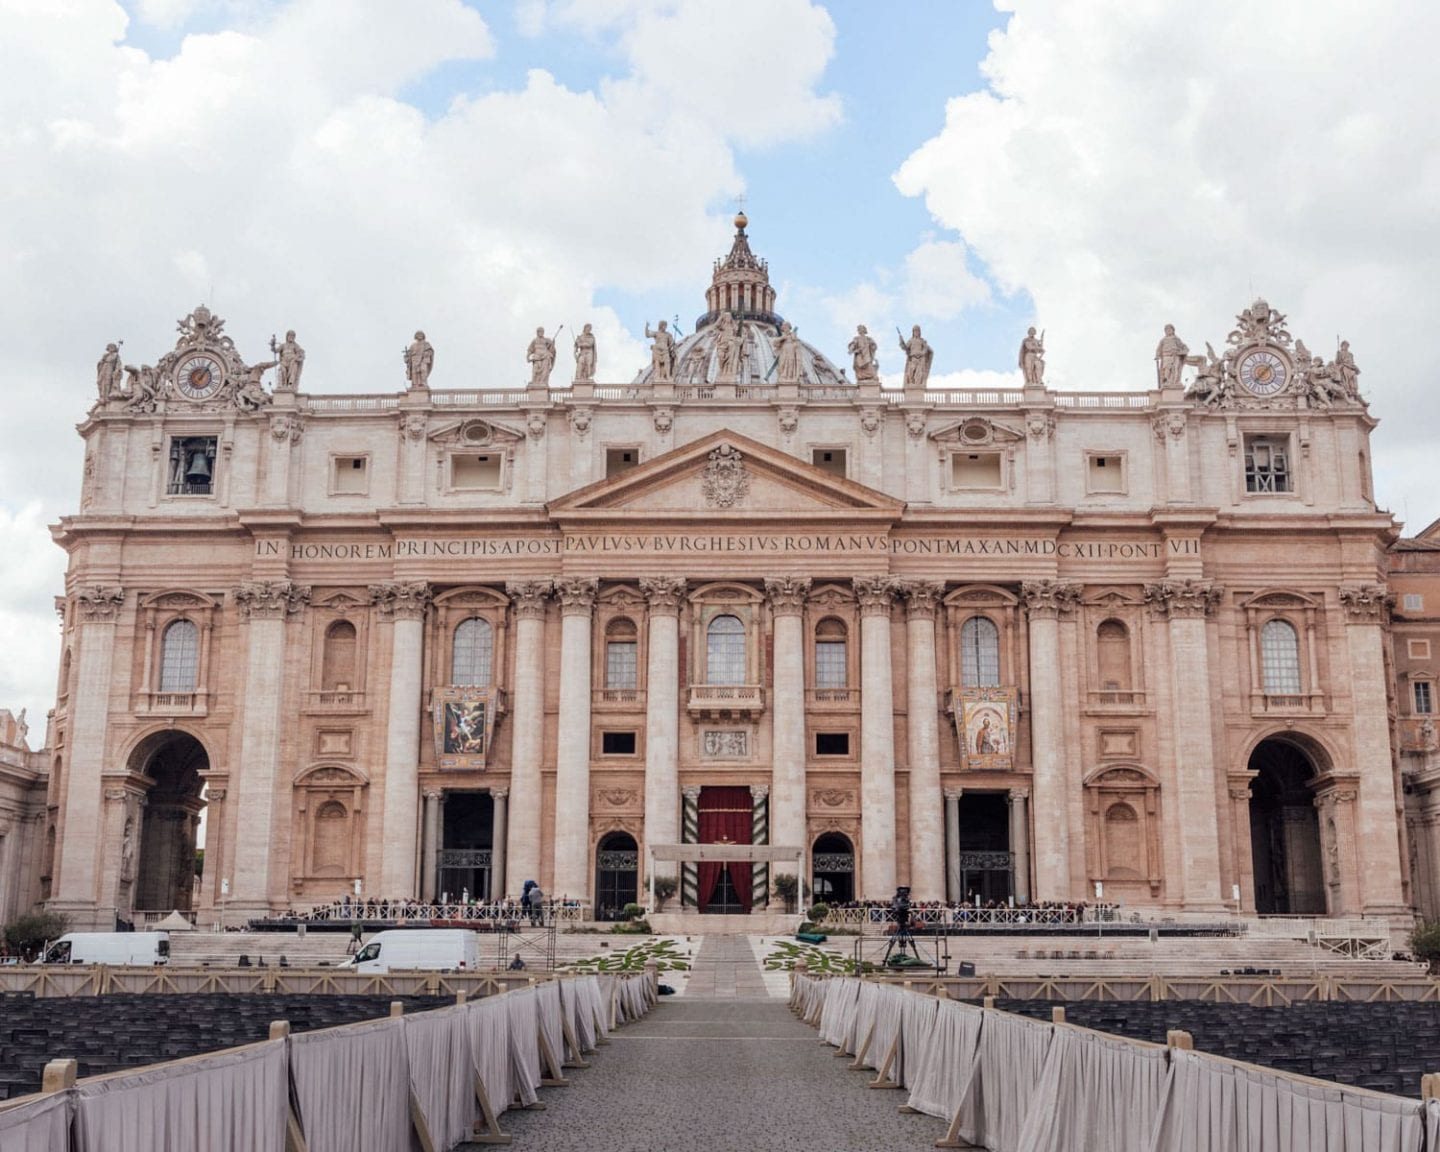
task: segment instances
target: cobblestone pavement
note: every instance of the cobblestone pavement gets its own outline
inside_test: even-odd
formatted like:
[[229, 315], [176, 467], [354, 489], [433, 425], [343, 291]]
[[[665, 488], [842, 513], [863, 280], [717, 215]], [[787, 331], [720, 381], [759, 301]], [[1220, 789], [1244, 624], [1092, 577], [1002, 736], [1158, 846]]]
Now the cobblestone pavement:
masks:
[[[566, 1072], [571, 1086], [540, 1090], [546, 1111], [506, 1113], [500, 1125], [514, 1136], [512, 1149], [554, 1152], [791, 1152], [923, 1151], [944, 1135], [945, 1123], [932, 1117], [897, 1112], [905, 1097], [902, 1091], [865, 1089], [875, 1072], [853, 1071], [779, 1000], [737, 998], [681, 999], [667, 998], [646, 1018], [612, 1033], [612, 1042], [589, 1057], [591, 1068]], [[749, 951], [745, 938], [705, 938], [706, 950], [713, 939], [735, 939]]]

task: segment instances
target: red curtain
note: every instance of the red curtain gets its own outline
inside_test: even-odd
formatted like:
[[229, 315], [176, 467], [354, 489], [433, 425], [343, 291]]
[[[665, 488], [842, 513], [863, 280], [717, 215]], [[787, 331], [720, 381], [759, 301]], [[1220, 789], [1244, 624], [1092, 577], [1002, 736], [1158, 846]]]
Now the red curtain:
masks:
[[[707, 787], [701, 789], [698, 811], [698, 839], [701, 844], [726, 842], [747, 845], [751, 843], [752, 821], [752, 799], [749, 787]], [[698, 866], [698, 895], [701, 911], [707, 907], [714, 895], [722, 870], [728, 870], [730, 880], [747, 914], [752, 908], [752, 865], [747, 862], [701, 862]]]

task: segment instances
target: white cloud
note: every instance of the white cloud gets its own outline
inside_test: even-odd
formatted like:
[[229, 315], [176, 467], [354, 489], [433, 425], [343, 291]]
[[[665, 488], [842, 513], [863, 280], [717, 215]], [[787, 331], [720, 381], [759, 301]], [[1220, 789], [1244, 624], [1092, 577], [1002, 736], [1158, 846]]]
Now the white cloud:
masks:
[[64, 556], [51, 541], [40, 502], [36, 500], [17, 510], [0, 503], [0, 606], [0, 635], [6, 636], [4, 660], [0, 660], [0, 705], [18, 714], [21, 708], [27, 709], [33, 747], [43, 742], [45, 714], [53, 705], [60, 636], [53, 601], [63, 590]]
[[922, 317], [948, 320], [957, 317], [964, 309], [988, 302], [991, 294], [988, 284], [970, 270], [967, 249], [962, 242], [928, 240], [917, 247], [906, 256], [904, 297], [907, 309]]
[[[595, 324], [601, 377], [628, 380], [648, 359], [644, 346], [595, 295], [604, 288], [633, 293], [695, 284], [728, 239], [727, 215], [708, 208], [742, 188], [732, 152], [738, 143], [812, 133], [835, 121], [836, 101], [813, 90], [833, 49], [834, 29], [824, 12], [802, 2], [751, 6], [741, 14], [764, 45], [747, 65], [702, 60], [736, 45], [699, 5], [663, 5], [628, 12], [612, 26], [628, 54], [618, 75], [591, 91], [575, 91], [537, 70], [516, 90], [487, 88], [483, 69], [499, 48], [482, 17], [458, 0], [296, 0], [277, 6], [151, 3], [141, 15], [150, 22], [200, 20], [218, 30], [185, 35], [174, 55], [158, 60], [126, 43], [127, 13], [111, 0], [42, 4], [0, 0], [7, 49], [0, 100], [0, 309], [7, 335], [0, 347], [0, 378], [11, 383], [0, 441], [0, 489], [10, 506], [39, 510], [0, 518], [0, 553], [49, 558], [0, 570], [0, 628], [20, 660], [0, 707], [51, 696], [54, 669], [40, 667], [56, 647], [48, 597], [60, 591], [63, 556], [36, 527], [76, 509], [82, 446], [73, 429], [93, 399], [94, 363], [106, 341], [123, 338], [127, 363], [153, 362], [173, 344], [175, 319], [203, 301], [223, 317], [243, 356], [264, 359], [270, 335], [293, 326], [308, 351], [305, 385], [312, 391], [389, 391], [403, 386], [398, 351], [421, 325], [437, 348], [436, 387], [516, 386], [525, 379], [524, 349], [536, 324]], [[481, 78], [437, 114], [415, 104], [411, 88], [450, 62]], [[769, 110], [758, 130], [751, 104], [725, 111], [716, 88], [744, 72]], [[698, 107], [677, 96], [688, 55], [716, 106]], [[553, 36], [576, 31], [529, 14]], [[41, 608], [27, 581], [43, 572]], [[763, 76], [782, 55], [793, 65]]]
[[[1202, 5], [1101, 0], [1082, 5], [1006, 0], [1013, 15], [1006, 30], [992, 35], [984, 70], [990, 89], [949, 101], [944, 129], [912, 154], [895, 176], [901, 192], [923, 197], [935, 219], [961, 236], [1006, 292], [1025, 290], [1055, 342], [1046, 374], [1060, 385], [1084, 388], [1147, 387], [1152, 382], [1152, 350], [1164, 323], [1173, 321], [1192, 347], [1223, 339], [1235, 313], [1263, 292], [1314, 350], [1331, 350], [1338, 332], [1353, 342], [1374, 413], [1386, 421], [1377, 435], [1376, 460], [1393, 459], [1440, 424], [1440, 357], [1426, 336], [1440, 307], [1440, 273], [1434, 205], [1440, 200], [1440, 120], [1428, 113], [1440, 97], [1432, 56], [1440, 31], [1440, 7], [1419, 1], [1389, 5], [1220, 2]], [[1418, 494], [1422, 472], [1384, 467], [1380, 497], [1396, 501], [1403, 480]], [[1440, 496], [1430, 495], [1413, 528], [1440, 512]]]

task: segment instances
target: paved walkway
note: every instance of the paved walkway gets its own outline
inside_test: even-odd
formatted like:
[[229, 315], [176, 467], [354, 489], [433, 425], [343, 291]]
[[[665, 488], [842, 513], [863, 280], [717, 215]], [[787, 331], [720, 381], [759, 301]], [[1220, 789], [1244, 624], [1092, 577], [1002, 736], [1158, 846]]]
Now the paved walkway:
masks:
[[745, 937], [706, 937], [696, 972], [711, 964], [716, 995], [712, 998], [667, 998], [646, 1018], [612, 1033], [612, 1042], [589, 1057], [591, 1068], [566, 1072], [571, 1086], [540, 1090], [546, 1111], [506, 1113], [500, 1125], [514, 1136], [512, 1149], [556, 1152], [823, 1152], [832, 1148], [852, 1152], [922, 1152], [944, 1135], [945, 1123], [932, 1117], [898, 1113], [902, 1091], [865, 1089], [874, 1072], [853, 1071], [780, 1001], [726, 994], [731, 985], [750, 982], [737, 950], [722, 941], [738, 941], [758, 980], [758, 968]]
[[703, 939], [688, 976], [684, 994], [687, 999], [713, 999], [764, 998], [769, 994], [764, 977], [749, 937], [742, 935], [707, 935]]

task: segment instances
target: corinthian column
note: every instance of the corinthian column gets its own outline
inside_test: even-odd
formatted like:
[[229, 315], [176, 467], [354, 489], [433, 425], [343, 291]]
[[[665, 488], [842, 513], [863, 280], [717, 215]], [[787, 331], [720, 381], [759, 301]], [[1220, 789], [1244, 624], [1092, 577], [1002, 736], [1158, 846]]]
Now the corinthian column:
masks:
[[940, 776], [935, 635], [935, 612], [945, 585], [941, 581], [906, 581], [899, 586], [906, 602], [907, 694], [907, 752], [909, 772], [909, 836], [911, 897], [918, 901], [936, 901], [945, 899], [944, 810]]
[[1359, 779], [1358, 810], [1355, 814], [1360, 852], [1360, 908], [1366, 915], [1400, 914], [1406, 912], [1402, 893], [1395, 776], [1390, 757], [1382, 627], [1394, 599], [1383, 584], [1342, 585], [1338, 594], [1345, 615], [1350, 656], [1354, 767]]
[[591, 648], [592, 612], [599, 581], [593, 578], [563, 578], [555, 581], [562, 608], [561, 664], [559, 686], [559, 733], [557, 757], [553, 894], [585, 901], [589, 893], [589, 769], [591, 734]]
[[[679, 610], [685, 587], [685, 579], [676, 577], [641, 578], [640, 586], [649, 604], [646, 692], [645, 837], [646, 845], [679, 843], [678, 725], [679, 709]], [[658, 876], [676, 876], [676, 865], [674, 861], [656, 861], [654, 870]]]
[[[802, 611], [811, 582], [808, 578], [783, 577], [764, 581], [773, 619], [772, 758], [771, 819], [773, 842], [779, 846], [806, 849], [804, 658]], [[776, 861], [775, 873], [792, 871], [790, 866]]]
[[1223, 589], [1209, 581], [1186, 579], [1146, 585], [1145, 594], [1153, 615], [1168, 622], [1172, 684], [1175, 779], [1179, 808], [1184, 817], [1178, 822], [1181, 841], [1181, 892], [1185, 909], [1223, 911], [1220, 876], [1217, 785], [1215, 776], [1206, 620], [1222, 599]]
[[416, 854], [419, 806], [418, 776], [423, 652], [423, 619], [432, 594], [425, 581], [370, 586], [370, 601], [378, 606], [381, 620], [393, 622], [382, 824], [381, 897], [395, 899], [413, 898], [416, 894]]
[[1022, 584], [1022, 595], [1028, 614], [1030, 687], [1030, 718], [1034, 801], [1037, 827], [1044, 827], [1048, 833], [1037, 844], [1035, 854], [1035, 900], [1040, 901], [1064, 901], [1072, 898], [1069, 858], [1069, 822], [1067, 816], [1063, 729], [1064, 706], [1061, 684], [1058, 618], [1062, 612], [1070, 612], [1079, 598], [1079, 585], [1043, 580]]
[[508, 847], [504, 891], [496, 894], [517, 896], [524, 880], [540, 878], [542, 830], [542, 797], [541, 764], [543, 752], [545, 654], [544, 632], [546, 603], [553, 587], [550, 579], [511, 582], [506, 586], [516, 618], [515, 642], [516, 658], [515, 687], [512, 704], [512, 751], [507, 839]]
[[310, 588], [285, 582], [255, 582], [238, 585], [231, 594], [247, 633], [242, 739], [239, 762], [231, 778], [237, 794], [236, 836], [231, 858], [233, 862], [231, 907], [241, 910], [266, 910], [273, 896], [282, 896], [271, 880], [272, 834], [279, 769], [281, 711], [283, 698], [286, 620], [309, 604]]
[[891, 606], [896, 585], [893, 577], [856, 577], [853, 582], [861, 609], [861, 783], [862, 899], [880, 900], [894, 895], [896, 874], [893, 695], [891, 661]]
[[57, 878], [52, 885], [56, 904], [66, 906], [96, 905], [100, 844], [96, 832], [102, 825], [102, 776], [105, 760], [116, 620], [126, 593], [118, 586], [94, 586], [80, 590], [76, 597], [79, 616], [77, 665], [70, 691], [69, 769], [57, 859], [51, 864]]

